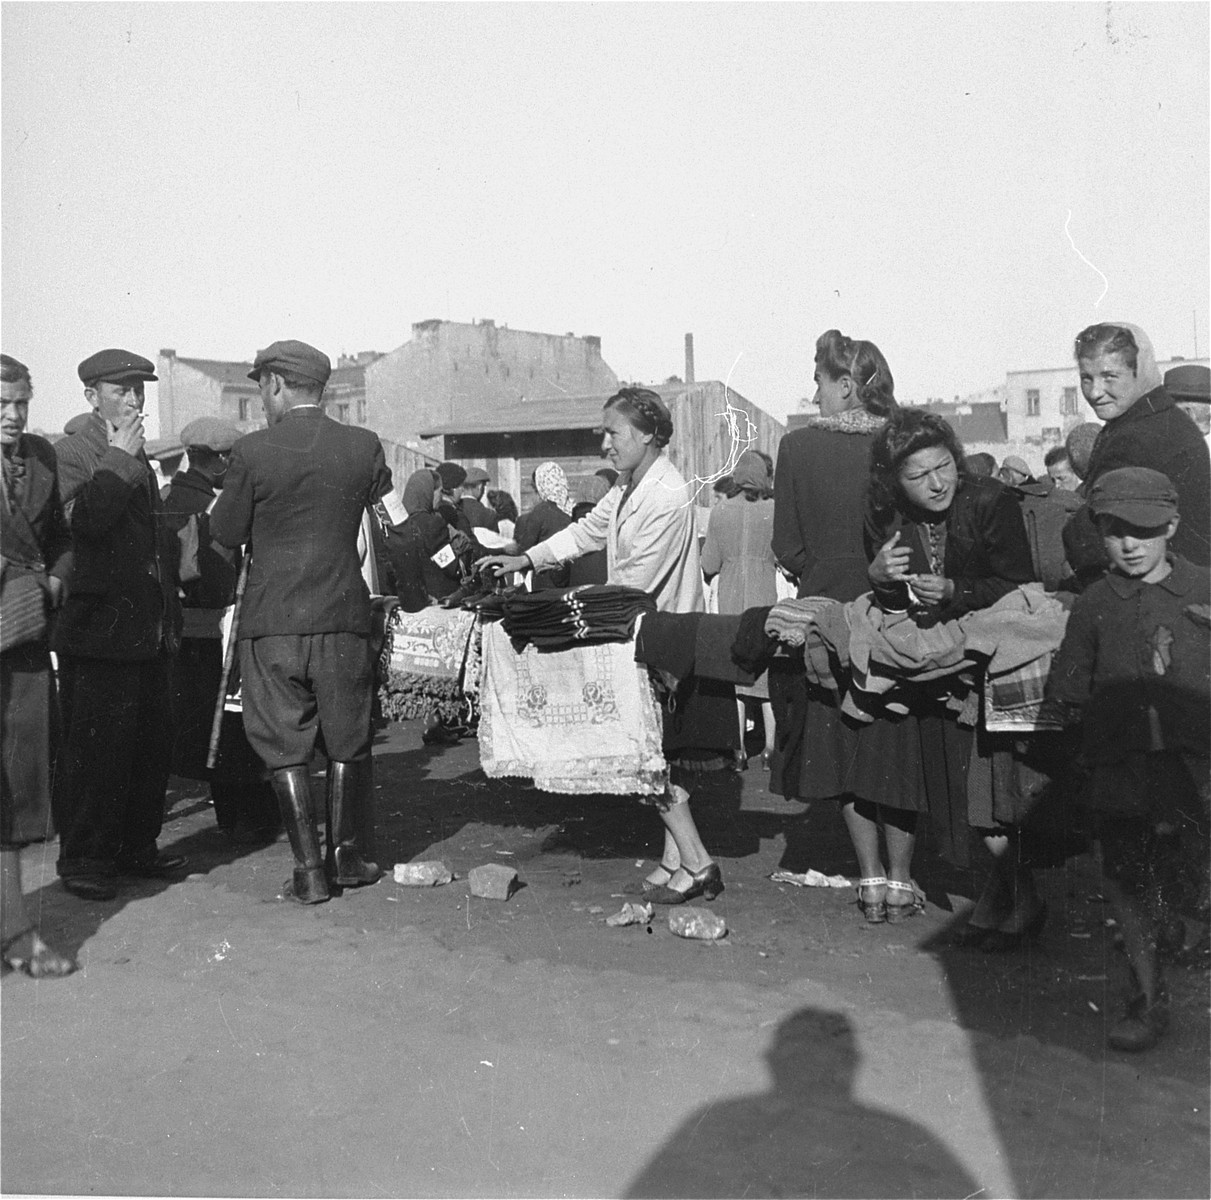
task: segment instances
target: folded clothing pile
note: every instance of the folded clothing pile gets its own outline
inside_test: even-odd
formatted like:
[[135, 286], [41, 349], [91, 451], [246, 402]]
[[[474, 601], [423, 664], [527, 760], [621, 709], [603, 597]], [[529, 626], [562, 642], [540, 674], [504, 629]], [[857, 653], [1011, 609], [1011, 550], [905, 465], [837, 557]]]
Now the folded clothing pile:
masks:
[[654, 599], [646, 592], [633, 588], [610, 585], [583, 585], [568, 589], [552, 589], [513, 595], [504, 602], [503, 628], [518, 648], [530, 643], [540, 650], [557, 651], [590, 644], [629, 641], [634, 635], [636, 624], [641, 615], [657, 611]]

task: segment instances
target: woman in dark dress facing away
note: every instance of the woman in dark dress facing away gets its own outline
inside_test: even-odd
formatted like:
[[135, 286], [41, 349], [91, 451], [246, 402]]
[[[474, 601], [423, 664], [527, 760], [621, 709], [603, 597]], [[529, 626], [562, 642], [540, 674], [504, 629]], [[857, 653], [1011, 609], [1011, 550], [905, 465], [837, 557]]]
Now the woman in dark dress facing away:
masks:
[[[783, 568], [798, 580], [798, 596], [820, 596], [846, 603], [871, 590], [863, 532], [872, 445], [895, 407], [893, 376], [878, 346], [829, 330], [817, 340], [814, 376], [820, 415], [781, 439], [776, 474], [773, 550]], [[843, 718], [836, 698], [826, 689], [807, 683], [801, 669], [776, 663], [770, 674], [770, 688], [777, 715], [779, 753], [775, 762], [773, 788], [789, 798], [838, 799], [865, 877], [880, 881], [867, 887], [870, 919], [886, 919], [887, 879], [878, 855], [879, 820], [870, 807], [870, 800], [894, 799], [891, 779], [859, 783], [854, 776], [860, 762], [866, 764], [865, 774], [880, 769], [882, 730]], [[887, 835], [894, 878], [908, 886], [911, 837], [900, 828], [910, 822], [892, 817]], [[906, 909], [913, 905], [911, 888], [904, 896]]]

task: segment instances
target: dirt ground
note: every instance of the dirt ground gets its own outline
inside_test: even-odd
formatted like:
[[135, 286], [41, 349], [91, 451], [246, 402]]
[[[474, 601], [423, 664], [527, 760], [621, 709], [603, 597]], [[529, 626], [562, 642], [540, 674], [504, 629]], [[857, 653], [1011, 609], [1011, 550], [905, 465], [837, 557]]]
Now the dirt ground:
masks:
[[[78, 953], [82, 969], [68, 980], [36, 982], [12, 973], [3, 978], [0, 1185], [7, 1194], [327, 1196], [929, 1196], [1112, 1197], [1209, 1196], [1207, 971], [1173, 970], [1174, 1032], [1152, 1053], [1133, 1057], [1104, 1049], [1105, 1022], [1117, 1013], [1122, 973], [1089, 857], [1042, 876], [1051, 916], [1037, 944], [1001, 957], [947, 946], [946, 933], [970, 902], [974, 882], [923, 856], [918, 873], [933, 901], [920, 919], [889, 926], [862, 925], [851, 892], [773, 884], [773, 870], [854, 871], [838, 812], [769, 795], [758, 759], [746, 774], [713, 777], [694, 802], [705, 840], [719, 858], [728, 888], [710, 907], [728, 920], [728, 938], [709, 944], [673, 937], [661, 909], [650, 928], [604, 925], [660, 849], [658, 818], [631, 799], [557, 797], [481, 774], [475, 741], [430, 750], [409, 723], [389, 728], [376, 745], [380, 862], [443, 858], [460, 877], [445, 887], [412, 890], [384, 881], [307, 910], [278, 898], [291, 861], [285, 840], [265, 848], [235, 847], [216, 830], [203, 785], [178, 782], [161, 845], [190, 854], [192, 874], [179, 882], [134, 884], [116, 901], [92, 905], [67, 896], [54, 879], [55, 845], [28, 850], [25, 880], [49, 941]], [[466, 872], [485, 861], [515, 865], [525, 886], [506, 903], [470, 898]]]

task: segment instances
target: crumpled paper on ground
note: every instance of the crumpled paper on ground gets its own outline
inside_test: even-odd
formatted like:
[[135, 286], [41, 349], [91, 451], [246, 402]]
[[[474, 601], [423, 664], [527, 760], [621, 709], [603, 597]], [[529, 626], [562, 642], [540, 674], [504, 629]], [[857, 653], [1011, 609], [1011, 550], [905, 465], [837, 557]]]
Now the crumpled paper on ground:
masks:
[[670, 931], [678, 936], [689, 939], [711, 941], [718, 940], [726, 936], [728, 931], [725, 919], [706, 909], [686, 906], [675, 908], [669, 914], [668, 922]]
[[609, 926], [617, 927], [635, 924], [646, 924], [652, 920], [654, 913], [653, 905], [646, 903], [626, 902], [618, 912], [606, 918], [605, 923]]
[[772, 873], [769, 878], [774, 882], [790, 884], [801, 887], [814, 887], [847, 888], [854, 886], [854, 881], [842, 875], [827, 876], [820, 872], [810, 868], [806, 873], [798, 874], [783, 870]]
[[446, 863], [439, 861], [396, 863], [392, 872], [395, 883], [407, 886], [438, 886], [451, 882], [455, 876]]

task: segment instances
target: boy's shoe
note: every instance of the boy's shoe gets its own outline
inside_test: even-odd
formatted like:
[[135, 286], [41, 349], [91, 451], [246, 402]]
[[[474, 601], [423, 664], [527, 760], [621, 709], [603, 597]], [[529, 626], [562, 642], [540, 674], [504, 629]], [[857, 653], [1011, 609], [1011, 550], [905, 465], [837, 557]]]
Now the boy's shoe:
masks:
[[1162, 989], [1150, 1006], [1144, 993], [1139, 993], [1128, 1002], [1123, 1016], [1109, 1030], [1107, 1040], [1110, 1047], [1124, 1052], [1139, 1052], [1152, 1049], [1169, 1028], [1169, 1002], [1167, 993]]

